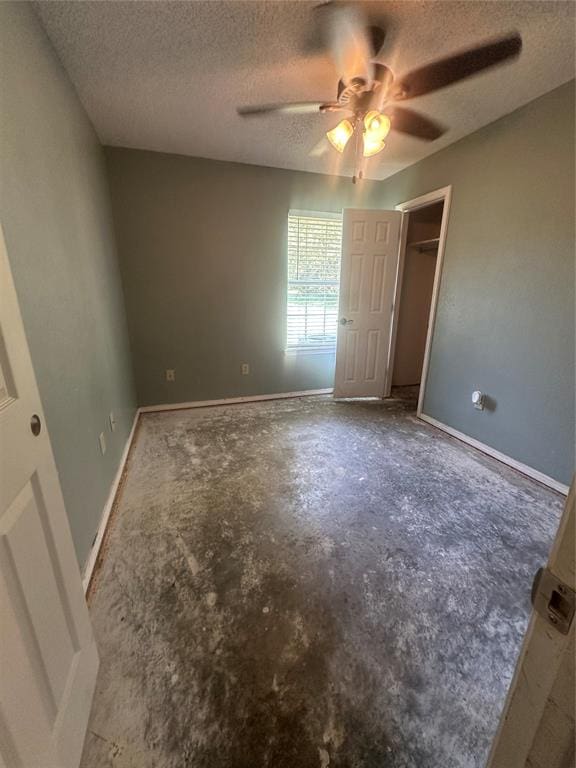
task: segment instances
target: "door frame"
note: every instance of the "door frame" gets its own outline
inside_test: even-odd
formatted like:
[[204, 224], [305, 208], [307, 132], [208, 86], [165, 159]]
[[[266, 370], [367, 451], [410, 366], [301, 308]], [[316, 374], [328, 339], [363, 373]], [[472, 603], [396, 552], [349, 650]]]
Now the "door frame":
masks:
[[431, 345], [434, 331], [443, 265], [448, 223], [452, 194], [452, 184], [398, 204], [393, 209], [402, 212], [400, 244], [400, 250], [394, 295], [394, 303], [390, 344], [389, 348], [385, 386], [385, 396], [389, 394], [391, 389], [401, 298], [401, 291], [405, 258], [408, 223], [409, 218], [406, 214], [438, 202], [444, 203], [439, 239], [438, 249], [426, 340], [421, 379], [416, 416], [421, 417], [429, 369]]

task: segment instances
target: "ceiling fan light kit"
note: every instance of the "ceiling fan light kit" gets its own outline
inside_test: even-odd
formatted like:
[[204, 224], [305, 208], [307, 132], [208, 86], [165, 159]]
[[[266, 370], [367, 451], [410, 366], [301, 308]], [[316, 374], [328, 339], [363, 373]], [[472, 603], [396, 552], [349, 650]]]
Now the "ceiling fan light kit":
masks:
[[[522, 50], [522, 41], [519, 33], [513, 32], [501, 38], [427, 64], [397, 79], [388, 67], [376, 60], [381, 55], [386, 36], [383, 28], [369, 25], [359, 7], [350, 8], [339, 3], [327, 2], [316, 8], [320, 13], [319, 21], [329, 27], [332, 54], [339, 72], [336, 102], [304, 102], [239, 108], [238, 113], [244, 117], [275, 113], [301, 114], [306, 113], [347, 112], [348, 116], [325, 134], [330, 144], [341, 154], [352, 136], [356, 133], [355, 166], [359, 168], [363, 157], [370, 158], [380, 153], [385, 147], [385, 140], [391, 129], [424, 141], [434, 141], [446, 132], [446, 127], [418, 112], [390, 103], [396, 101], [403, 101], [431, 93], [468, 78], [480, 72], [517, 58]], [[355, 170], [353, 181], [363, 176], [362, 170]]]
[[326, 136], [332, 145], [339, 153], [343, 153], [348, 142], [355, 130], [362, 130], [363, 156], [367, 158], [378, 154], [385, 146], [384, 140], [390, 131], [391, 121], [389, 117], [374, 109], [364, 115], [363, 119], [356, 118], [353, 124], [348, 118], [343, 120], [336, 126], [327, 132]]

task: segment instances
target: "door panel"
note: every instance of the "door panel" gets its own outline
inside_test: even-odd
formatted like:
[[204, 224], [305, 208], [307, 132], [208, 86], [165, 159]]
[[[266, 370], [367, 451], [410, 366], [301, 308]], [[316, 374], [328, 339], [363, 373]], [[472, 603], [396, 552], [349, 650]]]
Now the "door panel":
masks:
[[0, 229], [0, 614], [2, 618], [2, 641], [0, 645], [0, 763], [15, 768], [75, 768], [79, 763], [98, 667], [98, 659], [56, 470], [9, 267], [3, 236]]
[[50, 717], [53, 722], [64, 692], [68, 673], [76, 648], [77, 641], [73, 626], [69, 628], [67, 616], [69, 612], [59, 569], [46, 519], [46, 511], [37, 476], [33, 475], [0, 520], [0, 539], [3, 549], [3, 571], [10, 571], [9, 578], [15, 586], [14, 593], [17, 613], [26, 618], [24, 623], [27, 647], [34, 648], [38, 668], [42, 671], [42, 688], [46, 691], [45, 700], [49, 703]]
[[398, 266], [401, 213], [394, 211], [367, 211], [346, 209], [343, 218], [343, 240], [338, 339], [334, 393], [334, 397], [382, 397], [384, 393], [388, 350], [390, 342], [393, 300]]
[[366, 361], [365, 380], [371, 382], [376, 379], [378, 359], [379, 359], [380, 341], [380, 331], [372, 329], [367, 332], [367, 350]]
[[354, 382], [357, 368], [358, 340], [358, 331], [354, 330], [350, 330], [346, 335], [345, 340], [346, 347], [345, 356], [345, 382]]
[[374, 258], [372, 274], [372, 285], [370, 307], [370, 311], [374, 313], [378, 313], [383, 311], [386, 282], [385, 283], [387, 258], [385, 255], [378, 254]]

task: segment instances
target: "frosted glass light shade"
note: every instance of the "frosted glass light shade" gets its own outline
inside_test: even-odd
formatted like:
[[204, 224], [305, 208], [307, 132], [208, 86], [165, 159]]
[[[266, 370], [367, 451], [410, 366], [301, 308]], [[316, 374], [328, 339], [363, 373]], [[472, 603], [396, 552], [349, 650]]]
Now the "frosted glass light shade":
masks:
[[352, 124], [348, 119], [343, 119], [337, 126], [326, 133], [328, 139], [332, 145], [338, 152], [342, 153], [347, 143], [353, 134], [354, 128]]
[[380, 152], [385, 146], [384, 140], [389, 133], [391, 125], [389, 118], [374, 109], [366, 114], [364, 120], [363, 147], [363, 153], [364, 157], [370, 157]]

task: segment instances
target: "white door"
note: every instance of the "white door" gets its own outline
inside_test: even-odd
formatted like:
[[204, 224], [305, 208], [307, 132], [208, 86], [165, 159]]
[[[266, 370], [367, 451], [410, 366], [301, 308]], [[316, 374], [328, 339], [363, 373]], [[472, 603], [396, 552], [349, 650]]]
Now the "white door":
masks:
[[8, 768], [74, 768], [79, 764], [98, 668], [98, 658], [56, 469], [10, 270], [3, 233], [0, 226], [0, 766]]
[[401, 212], [387, 211], [345, 209], [343, 216], [343, 232], [339, 316], [334, 393], [334, 397], [385, 397], [385, 384], [390, 344], [393, 305], [398, 267]]
[[488, 768], [567, 768], [574, 765], [575, 713], [575, 619], [569, 620], [576, 591], [575, 562], [576, 520], [576, 480], [571, 489], [544, 575], [534, 593], [539, 611], [534, 610], [528, 628], [488, 763]]

